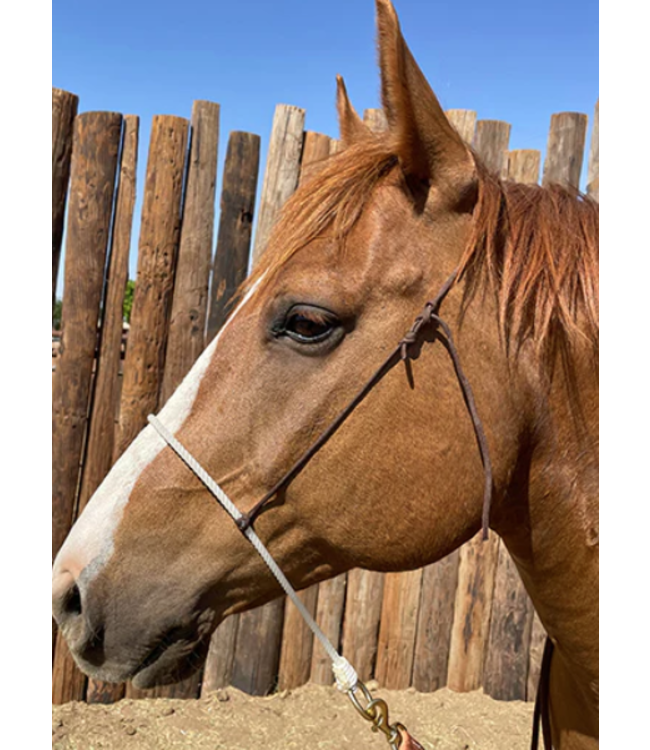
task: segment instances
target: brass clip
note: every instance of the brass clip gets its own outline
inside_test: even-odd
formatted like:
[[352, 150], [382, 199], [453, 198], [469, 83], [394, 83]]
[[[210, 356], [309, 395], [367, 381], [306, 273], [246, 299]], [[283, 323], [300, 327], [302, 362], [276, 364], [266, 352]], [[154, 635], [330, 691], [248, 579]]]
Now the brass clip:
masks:
[[[383, 699], [374, 698], [364, 683], [358, 682], [356, 686], [347, 693], [353, 705], [363, 718], [372, 723], [372, 731], [376, 732], [380, 731], [385, 735], [392, 750], [399, 750], [402, 739], [400, 731], [406, 729], [401, 723], [390, 724], [387, 703]], [[358, 692], [362, 694], [365, 706], [361, 702]]]

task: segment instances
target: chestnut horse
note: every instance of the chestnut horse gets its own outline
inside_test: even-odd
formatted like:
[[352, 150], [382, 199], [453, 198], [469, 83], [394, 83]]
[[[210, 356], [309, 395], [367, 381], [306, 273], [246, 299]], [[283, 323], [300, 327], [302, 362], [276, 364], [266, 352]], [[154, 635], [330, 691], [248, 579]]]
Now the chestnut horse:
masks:
[[[598, 535], [597, 484], [598, 370], [598, 210], [593, 201], [562, 187], [543, 188], [505, 182], [489, 172], [453, 129], [405, 43], [390, 0], [377, 0], [382, 102], [390, 129], [381, 136], [370, 133], [355, 113], [339, 80], [338, 105], [343, 150], [327, 160], [287, 203], [259, 265], [228, 322], [162, 410], [159, 417], [244, 511], [250, 510], [331, 423], [407, 331], [422, 308], [455, 269], [460, 272], [441, 309], [449, 323], [487, 435], [493, 467], [492, 528], [503, 538], [554, 646], [549, 689], [553, 744], [562, 750], [598, 747]], [[56, 559], [53, 573], [54, 614], [79, 666], [94, 678], [146, 687], [186, 676], [206, 653], [211, 633], [226, 616], [263, 604], [281, 593], [269, 570], [196, 477], [148, 425], [119, 460], [80, 517]], [[467, 541], [480, 529], [484, 478], [474, 431], [452, 366], [441, 344], [424, 342], [409, 369], [396, 365], [379, 381], [346, 421], [256, 519], [255, 528], [295, 587], [301, 589], [355, 567], [398, 572], [434, 563]]]

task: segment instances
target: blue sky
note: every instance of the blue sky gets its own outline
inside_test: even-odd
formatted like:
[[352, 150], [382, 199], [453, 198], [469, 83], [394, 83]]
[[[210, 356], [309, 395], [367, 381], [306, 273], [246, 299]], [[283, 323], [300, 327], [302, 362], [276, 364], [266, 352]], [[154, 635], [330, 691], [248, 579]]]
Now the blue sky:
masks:
[[[373, 0], [281, 0], [141, 1], [101, 3], [75, 0], [53, 0], [53, 85], [80, 95], [80, 111], [101, 109], [141, 116], [138, 186], [135, 225], [137, 231], [151, 118], [156, 114], [172, 114], [189, 117], [193, 99], [208, 99], [221, 104], [219, 182], [230, 130], [254, 131], [262, 137], [261, 165], [265, 165], [266, 149], [276, 103], [294, 104], [306, 109], [306, 128], [337, 136], [334, 101], [336, 73], [343, 75], [356, 109], [379, 106], [379, 81], [376, 60]], [[512, 125], [511, 148], [538, 148], [544, 152], [551, 113], [578, 110], [592, 116], [598, 93], [598, 0], [506, 0], [450, 2], [446, 0], [394, 0], [405, 38], [444, 107], [476, 109], [479, 118], [507, 120]], [[135, 270], [135, 256], [132, 252], [132, 276]]]

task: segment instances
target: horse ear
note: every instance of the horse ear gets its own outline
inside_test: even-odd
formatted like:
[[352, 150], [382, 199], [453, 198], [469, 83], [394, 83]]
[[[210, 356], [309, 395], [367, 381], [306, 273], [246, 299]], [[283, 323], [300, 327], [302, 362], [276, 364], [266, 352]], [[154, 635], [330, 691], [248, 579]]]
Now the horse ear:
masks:
[[438, 183], [446, 178], [456, 182], [465, 175], [470, 176], [474, 171], [473, 159], [464, 142], [449, 122], [431, 88], [412, 55], [402, 35], [396, 13], [390, 0], [376, 0], [379, 60], [381, 73], [381, 87], [383, 107], [392, 133], [396, 140], [398, 157], [406, 174], [420, 180]]
[[337, 75], [337, 107], [341, 140], [344, 147], [347, 147], [354, 143], [367, 138], [372, 133], [369, 129], [363, 122], [353, 107], [349, 99], [343, 79], [340, 75]]

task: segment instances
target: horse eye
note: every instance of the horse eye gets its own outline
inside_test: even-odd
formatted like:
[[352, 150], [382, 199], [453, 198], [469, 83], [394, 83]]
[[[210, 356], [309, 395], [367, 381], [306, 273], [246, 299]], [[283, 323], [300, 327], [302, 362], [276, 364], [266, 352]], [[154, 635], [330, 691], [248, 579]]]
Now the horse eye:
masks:
[[305, 306], [298, 306], [291, 309], [286, 317], [282, 332], [299, 343], [315, 343], [326, 340], [339, 324], [337, 318], [331, 313], [320, 308]]

